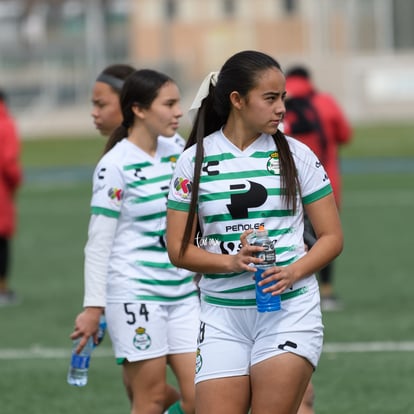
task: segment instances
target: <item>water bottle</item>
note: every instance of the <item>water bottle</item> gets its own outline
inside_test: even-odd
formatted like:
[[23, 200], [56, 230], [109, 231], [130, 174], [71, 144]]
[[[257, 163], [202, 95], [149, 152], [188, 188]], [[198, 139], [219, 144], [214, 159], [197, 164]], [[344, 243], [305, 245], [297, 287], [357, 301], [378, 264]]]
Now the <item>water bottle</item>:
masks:
[[90, 336], [86, 344], [79, 354], [76, 353], [76, 349], [81, 339], [81, 337], [73, 341], [72, 349], [72, 353], [71, 360], [67, 377], [68, 384], [81, 387], [86, 385], [88, 380], [88, 371], [92, 352], [95, 346], [93, 340], [93, 336]]
[[98, 342], [96, 346], [100, 344], [104, 338], [106, 331], [107, 326], [106, 319], [104, 314], [101, 314], [100, 318], [98, 331], [97, 335], [98, 339]]
[[273, 295], [270, 293], [264, 293], [262, 290], [278, 282], [274, 281], [259, 287], [258, 282], [263, 280], [261, 276], [264, 271], [276, 264], [276, 257], [274, 244], [269, 238], [267, 230], [261, 225], [254, 235], [253, 245], [264, 247], [264, 251], [257, 252], [256, 256], [264, 260], [259, 264], [255, 264], [257, 271], [255, 272], [256, 292], [256, 298], [257, 308], [259, 312], [267, 312], [280, 310], [281, 306], [281, 300], [280, 295]]
[[79, 354], [75, 353], [81, 338], [74, 340], [72, 346], [72, 355], [67, 377], [68, 384], [81, 387], [86, 385], [88, 380], [88, 371], [92, 352], [95, 347], [101, 343], [105, 335], [106, 329], [106, 319], [103, 313], [100, 318], [98, 333], [98, 342], [96, 345], [93, 340], [93, 336], [89, 337], [87, 343]]

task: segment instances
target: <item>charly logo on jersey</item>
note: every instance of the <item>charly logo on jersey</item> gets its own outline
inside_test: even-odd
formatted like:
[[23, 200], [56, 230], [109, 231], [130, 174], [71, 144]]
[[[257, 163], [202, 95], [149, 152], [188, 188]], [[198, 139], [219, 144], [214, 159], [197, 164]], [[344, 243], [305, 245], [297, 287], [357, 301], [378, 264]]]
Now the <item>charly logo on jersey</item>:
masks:
[[136, 334], [133, 339], [133, 345], [139, 350], [144, 350], [148, 349], [151, 345], [151, 340], [150, 336], [146, 333], [146, 329], [142, 327], [139, 327], [135, 330]]
[[111, 187], [108, 191], [108, 195], [112, 203], [113, 203], [117, 206], [118, 206], [122, 203], [121, 202], [123, 195], [123, 190], [115, 187]]
[[174, 191], [175, 195], [176, 195], [182, 199], [187, 199], [190, 197], [192, 188], [192, 183], [189, 179], [181, 177], [177, 177], [174, 181]]
[[267, 162], [267, 170], [271, 173], [275, 175], [280, 175], [280, 171], [279, 156], [278, 152], [273, 152], [270, 156]]
[[203, 364], [203, 360], [202, 358], [200, 349], [198, 347], [196, 354], [196, 371], [194, 372], [198, 373], [201, 369]]

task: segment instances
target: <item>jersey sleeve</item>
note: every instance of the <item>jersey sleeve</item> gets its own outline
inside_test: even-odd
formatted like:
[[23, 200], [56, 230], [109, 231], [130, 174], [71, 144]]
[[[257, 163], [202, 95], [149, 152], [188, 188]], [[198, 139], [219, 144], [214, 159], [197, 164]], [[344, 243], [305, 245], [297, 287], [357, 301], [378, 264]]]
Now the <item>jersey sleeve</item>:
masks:
[[191, 200], [191, 196], [193, 184], [194, 162], [193, 164], [194, 151], [194, 147], [191, 147], [182, 153], [177, 162], [172, 178], [169, 191], [167, 207], [174, 210], [188, 211]]
[[84, 307], [91, 306], [96, 306], [105, 307], [106, 303], [106, 284], [110, 253], [116, 230], [117, 220], [101, 215], [92, 215], [89, 225], [88, 234], [88, 240], [84, 250], [85, 255], [84, 268]]
[[119, 217], [125, 191], [125, 181], [122, 175], [122, 172], [119, 166], [108, 158], [104, 157], [98, 164], [95, 170], [93, 180], [93, 193], [91, 203], [91, 214], [98, 215], [104, 215], [108, 217], [117, 218]]

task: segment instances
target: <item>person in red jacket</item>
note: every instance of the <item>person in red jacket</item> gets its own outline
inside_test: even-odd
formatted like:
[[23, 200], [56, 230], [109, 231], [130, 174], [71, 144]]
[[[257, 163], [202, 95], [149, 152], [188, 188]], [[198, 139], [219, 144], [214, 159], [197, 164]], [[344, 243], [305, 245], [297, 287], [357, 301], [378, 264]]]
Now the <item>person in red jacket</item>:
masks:
[[10, 265], [10, 246], [12, 237], [14, 236], [16, 224], [16, 213], [15, 200], [16, 192], [22, 181], [22, 172], [19, 161], [20, 155], [20, 139], [15, 122], [8, 110], [4, 92], [0, 90], [0, 306], [12, 305], [17, 302], [16, 293], [9, 289], [8, 280]]
[[[304, 143], [313, 150], [323, 165], [330, 179], [338, 208], [341, 206], [341, 176], [339, 162], [339, 147], [352, 139], [352, 128], [344, 113], [334, 98], [330, 95], [317, 90], [312, 81], [309, 70], [303, 66], [296, 66], [287, 70], [286, 77], [286, 89], [287, 93], [286, 106], [286, 113], [284, 119], [284, 132]], [[321, 305], [323, 311], [336, 310], [341, 309], [341, 304], [333, 289], [333, 263], [331, 263], [319, 272], [319, 276], [321, 288]], [[305, 241], [311, 248], [313, 231], [311, 227], [305, 230]], [[306, 234], [310, 237], [307, 241]]]

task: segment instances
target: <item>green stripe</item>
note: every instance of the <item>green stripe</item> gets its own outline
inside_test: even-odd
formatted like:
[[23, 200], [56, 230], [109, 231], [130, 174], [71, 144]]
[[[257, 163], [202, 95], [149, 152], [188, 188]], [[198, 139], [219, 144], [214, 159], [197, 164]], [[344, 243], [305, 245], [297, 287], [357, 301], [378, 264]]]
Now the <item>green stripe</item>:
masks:
[[179, 156], [179, 154], [172, 154], [161, 158], [160, 161], [163, 163], [167, 163], [176, 162]]
[[147, 179], [135, 181], [127, 184], [128, 187], [133, 188], [134, 188], [145, 185], [156, 183], [164, 181], [169, 181], [171, 178], [172, 174], [168, 174], [164, 175]]
[[[214, 297], [206, 295], [203, 295], [202, 298], [205, 302], [215, 305], [234, 307], [251, 306], [256, 306], [256, 299], [227, 299]], [[303, 287], [293, 291], [284, 293], [281, 294], [281, 299], [282, 301], [291, 299], [295, 297], [299, 296], [308, 292], [308, 287]]]
[[190, 283], [192, 283], [194, 276], [191, 276], [181, 280], [164, 280], [144, 279], [134, 278], [134, 280], [143, 284], [151, 285], [166, 286], [178, 286]]
[[161, 246], [147, 246], [145, 247], [141, 247], [136, 249], [139, 251], [143, 251], [160, 252], [166, 252], [167, 250], [167, 249]]
[[134, 221], [146, 221], [166, 217], [166, 211], [162, 211], [162, 212], [155, 213], [143, 216], [135, 217]]
[[328, 184], [328, 185], [317, 191], [307, 196], [302, 198], [303, 205], [304, 204], [309, 204], [322, 198], [328, 195], [333, 192], [331, 184]]
[[[207, 279], [222, 279], [236, 277], [241, 275], [245, 273], [246, 272], [241, 272], [239, 273], [231, 273], [219, 274], [215, 273], [211, 274], [203, 274], [203, 276]], [[297, 255], [285, 261], [277, 261], [276, 265], [280, 267], [283, 267], [288, 265], [294, 262], [298, 259]], [[278, 249], [276, 249], [276, 255], [278, 255]]]
[[[277, 266], [283, 267], [288, 265], [298, 260], [298, 256], [296, 254], [295, 256], [287, 260], [283, 261], [277, 261]], [[277, 253], [277, 248], [276, 251]]]
[[222, 161], [226, 160], [235, 159], [235, 156], [231, 153], [220, 153], [222, 154], [217, 154], [203, 157], [203, 164], [214, 161]]
[[133, 203], [142, 203], [151, 201], [165, 198], [168, 192], [167, 190], [166, 192], [154, 194], [148, 196], [138, 197], [132, 200]]
[[135, 263], [138, 265], [141, 265], [147, 267], [163, 269], [170, 269], [175, 268], [175, 266], [168, 262], [162, 263], [158, 262], [154, 262], [139, 260], [138, 259]]
[[148, 167], [153, 165], [153, 164], [147, 161], [145, 162], [140, 163], [125, 165], [123, 168], [124, 171], [127, 171], [136, 169], [140, 169]]
[[149, 237], [157, 237], [164, 236], [166, 231], [165, 228], [164, 230], [152, 231], [150, 231], [142, 232], [143, 235]]
[[200, 183], [203, 183], [215, 181], [231, 180], [244, 179], [252, 179], [257, 177], [261, 177], [273, 175], [266, 170], [252, 170], [248, 171], [241, 171], [229, 173], [222, 173], [218, 175], [212, 175], [210, 176], [206, 175], [202, 175], [200, 178]]
[[91, 214], [96, 215], [103, 215], [109, 217], [115, 218], [119, 218], [120, 214], [120, 212], [104, 208], [92, 206], [90, 210]]
[[[249, 219], [257, 219], [273, 217], [282, 217], [293, 216], [293, 210], [267, 210], [265, 211], [257, 211], [255, 212], [249, 211], [248, 216], [249, 214]], [[230, 221], [232, 220], [232, 216], [229, 214], [218, 214], [216, 215], [204, 216], [204, 222], [209, 223], [215, 222]]]
[[169, 199], [167, 202], [167, 208], [174, 210], [185, 211], [183, 212], [188, 212], [190, 205], [189, 203], [186, 203], [174, 201]]
[[150, 295], [137, 295], [136, 294], [135, 299], [143, 301], [156, 301], [169, 302], [176, 301], [184, 299], [195, 296], [198, 296], [198, 291], [194, 291], [187, 294], [179, 296], [173, 297], [156, 296]]
[[[231, 160], [237, 158], [231, 153], [220, 153], [222, 154], [217, 154], [209, 156], [205, 156], [203, 159], [203, 164], [213, 161], [218, 161]], [[272, 154], [276, 151], [274, 150], [270, 151], [266, 151], [266, 152], [261, 151], [257, 151], [250, 155], [249, 158], [261, 158], [259, 159], [269, 158], [271, 154]]]
[[241, 275], [245, 273], [246, 272], [241, 272], [237, 273], [233, 273], [219, 274], [215, 273], [211, 274], [203, 274], [203, 278], [204, 277], [208, 279], [220, 279], [236, 277]]
[[[204, 236], [207, 238], [211, 240], [217, 240], [218, 242], [222, 241], [223, 242], [230, 242], [228, 241], [236, 242], [240, 242], [240, 237], [242, 233], [241, 231], [240, 233], [222, 234], [211, 234]], [[283, 229], [269, 230], [268, 232], [269, 236], [273, 238], [281, 235], [288, 234], [293, 232], [293, 228], [281, 228]], [[247, 230], [243, 225], [239, 225], [243, 228], [237, 228], [237, 230], [243, 230], [243, 231]], [[233, 226], [233, 227], [238, 225], [237, 224]]]

